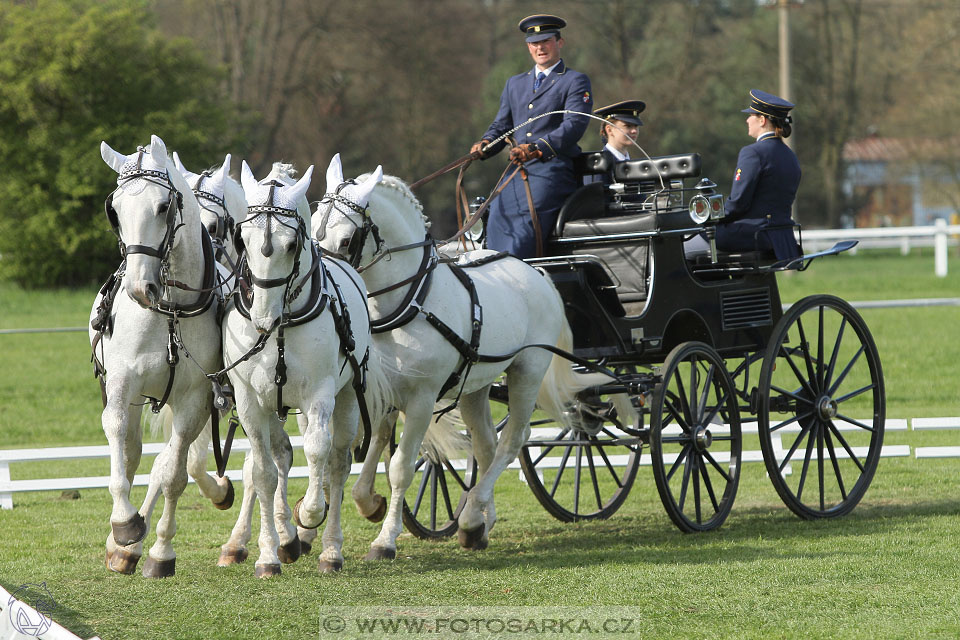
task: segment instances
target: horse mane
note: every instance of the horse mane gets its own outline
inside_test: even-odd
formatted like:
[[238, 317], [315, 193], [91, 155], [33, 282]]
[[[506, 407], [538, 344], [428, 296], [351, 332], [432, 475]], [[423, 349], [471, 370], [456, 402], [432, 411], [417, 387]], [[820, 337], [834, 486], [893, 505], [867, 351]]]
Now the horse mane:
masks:
[[[400, 178], [392, 175], [384, 174], [382, 180], [374, 189], [373, 193], [385, 196], [396, 205], [404, 204], [413, 208], [420, 213], [424, 226], [429, 230], [431, 223], [430, 219], [423, 213], [423, 206], [410, 189], [408, 185]], [[370, 173], [365, 173], [358, 177], [356, 181], [361, 182], [370, 176]]]
[[298, 172], [292, 163], [274, 162], [270, 172], [263, 180], [269, 180], [276, 179], [289, 185], [295, 184]]

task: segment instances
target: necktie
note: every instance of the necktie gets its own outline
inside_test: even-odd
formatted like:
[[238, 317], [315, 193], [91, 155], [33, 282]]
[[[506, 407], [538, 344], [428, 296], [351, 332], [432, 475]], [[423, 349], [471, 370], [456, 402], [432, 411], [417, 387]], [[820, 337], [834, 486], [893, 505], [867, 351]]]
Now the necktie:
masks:
[[545, 75], [542, 71], [537, 74], [534, 85], [534, 91], [537, 91], [540, 87], [542, 83], [545, 78]]

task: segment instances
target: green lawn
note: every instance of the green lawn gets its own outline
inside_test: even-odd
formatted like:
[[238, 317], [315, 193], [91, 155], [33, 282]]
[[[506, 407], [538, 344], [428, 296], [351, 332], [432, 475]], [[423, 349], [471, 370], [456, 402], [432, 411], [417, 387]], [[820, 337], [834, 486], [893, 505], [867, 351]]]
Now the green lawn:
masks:
[[[923, 460], [885, 457], [863, 502], [847, 518], [801, 522], [781, 504], [759, 463], [745, 464], [733, 514], [719, 530], [703, 535], [683, 535], [670, 523], [660, 503], [649, 466], [644, 466], [624, 507], [610, 520], [566, 525], [550, 518], [511, 469], [498, 484], [498, 522], [486, 552], [463, 552], [452, 539], [431, 544], [403, 534], [397, 561], [368, 565], [360, 559], [379, 529], [345, 504], [345, 569], [336, 576], [318, 576], [314, 556], [285, 567], [281, 578], [265, 582], [254, 579], [252, 563], [225, 569], [215, 567], [220, 544], [227, 538], [237, 511], [218, 512], [189, 486], [178, 510], [177, 577], [161, 581], [110, 574], [103, 565], [103, 543], [109, 529], [110, 498], [105, 490], [83, 491], [80, 500], [63, 500], [54, 492], [16, 495], [16, 509], [0, 512], [0, 583], [10, 592], [25, 583], [45, 582], [58, 607], [53, 617], [83, 637], [122, 638], [317, 638], [323, 611], [345, 606], [562, 606], [572, 616], [583, 616], [595, 606], [627, 605], [641, 637], [807, 638], [960, 637], [960, 596], [957, 587], [960, 529], [960, 458]], [[99, 422], [100, 401], [84, 333], [0, 336], [0, 431], [3, 448], [105, 443]], [[864, 316], [878, 344], [886, 380], [888, 418], [960, 415], [960, 346], [951, 336], [960, 326], [960, 307], [864, 310]], [[959, 296], [960, 263], [953, 259], [951, 277], [936, 280], [930, 253], [907, 256], [863, 252], [819, 261], [806, 272], [781, 278], [782, 299], [791, 302], [811, 293], [834, 293], [849, 300]], [[94, 291], [29, 293], [0, 284], [0, 328], [85, 326]], [[107, 463], [74, 462], [55, 466], [14, 465], [13, 478], [107, 473]], [[915, 446], [960, 444], [960, 432], [888, 432], [886, 443]], [[290, 496], [300, 496], [306, 483], [294, 480]]]

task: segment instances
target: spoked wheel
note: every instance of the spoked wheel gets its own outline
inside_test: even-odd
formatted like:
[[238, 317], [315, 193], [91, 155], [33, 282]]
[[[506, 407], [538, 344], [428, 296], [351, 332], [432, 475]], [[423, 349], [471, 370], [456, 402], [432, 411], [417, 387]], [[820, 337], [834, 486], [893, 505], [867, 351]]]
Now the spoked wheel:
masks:
[[793, 305], [776, 326], [762, 365], [759, 383], [758, 424], [761, 445], [769, 477], [784, 503], [800, 517], [810, 519], [844, 515], [853, 509], [866, 492], [878, 465], [884, 432], [885, 398], [882, 370], [876, 346], [863, 319], [847, 302], [833, 296], [819, 295], [808, 297]]
[[[637, 426], [620, 417], [611, 396], [599, 396], [580, 401], [574, 411], [577, 416], [573, 426], [565, 426], [548, 419], [531, 421], [531, 437], [520, 451], [520, 463], [527, 482], [537, 499], [551, 515], [562, 521], [569, 522], [591, 519], [605, 519], [614, 514], [624, 502], [636, 477], [640, 461], [641, 439]], [[624, 393], [617, 402], [629, 403], [629, 398]]]
[[[466, 500], [467, 492], [476, 483], [477, 465], [472, 455], [465, 453], [464, 459], [454, 460], [441, 459], [436, 453], [422, 448], [416, 464], [411, 487], [416, 489], [411, 497], [409, 491], [403, 502], [402, 519], [408, 531], [420, 539], [435, 540], [451, 536], [457, 532], [458, 527], [457, 520]], [[391, 451], [395, 449], [395, 444], [391, 444]]]
[[656, 486], [669, 518], [684, 532], [708, 531], [719, 527], [729, 514], [738, 488], [742, 443], [738, 403], [733, 383], [722, 359], [710, 346], [696, 341], [679, 344], [670, 352], [661, 370], [661, 382], [655, 387], [651, 413], [650, 450]]

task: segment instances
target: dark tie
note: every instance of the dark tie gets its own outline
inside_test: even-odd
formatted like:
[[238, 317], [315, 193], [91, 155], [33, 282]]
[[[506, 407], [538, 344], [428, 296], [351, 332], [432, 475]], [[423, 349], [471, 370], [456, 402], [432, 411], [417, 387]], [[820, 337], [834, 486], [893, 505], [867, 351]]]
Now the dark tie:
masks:
[[540, 87], [542, 83], [545, 78], [545, 75], [542, 71], [537, 74], [534, 85], [534, 91], [537, 91]]

